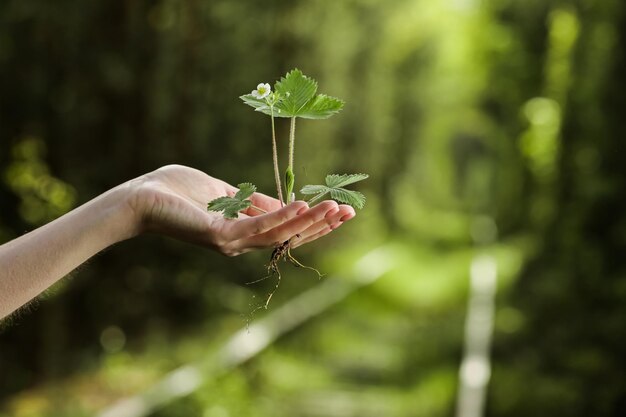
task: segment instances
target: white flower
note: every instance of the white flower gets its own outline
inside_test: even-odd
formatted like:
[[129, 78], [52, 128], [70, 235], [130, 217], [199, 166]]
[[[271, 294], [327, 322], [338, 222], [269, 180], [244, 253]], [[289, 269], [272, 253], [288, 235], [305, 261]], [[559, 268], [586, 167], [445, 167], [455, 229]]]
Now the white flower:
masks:
[[253, 96], [258, 99], [262, 99], [268, 96], [271, 92], [271, 88], [269, 84], [267, 83], [262, 83], [258, 84], [257, 89], [251, 92], [252, 96]]

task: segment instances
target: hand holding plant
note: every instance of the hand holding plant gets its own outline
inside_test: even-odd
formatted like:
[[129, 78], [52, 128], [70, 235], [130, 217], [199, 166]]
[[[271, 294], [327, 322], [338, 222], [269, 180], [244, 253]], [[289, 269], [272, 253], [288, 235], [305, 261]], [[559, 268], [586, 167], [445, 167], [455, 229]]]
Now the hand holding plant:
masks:
[[256, 192], [249, 194], [246, 200], [251, 205], [239, 213], [238, 218], [233, 220], [213, 212], [205, 211], [205, 201], [224, 195], [233, 196], [241, 192], [236, 187], [193, 168], [177, 165], [169, 165], [131, 181], [128, 186], [134, 196], [131, 206], [138, 219], [139, 230], [134, 233], [152, 232], [166, 235], [193, 243], [212, 248], [228, 256], [234, 256], [256, 249], [272, 248], [295, 235], [302, 236], [297, 241], [297, 246], [319, 237], [354, 216], [354, 210], [350, 207], [338, 207], [336, 203], [320, 204], [311, 209], [304, 201], [296, 201], [289, 205], [282, 207], [280, 202], [275, 198]]

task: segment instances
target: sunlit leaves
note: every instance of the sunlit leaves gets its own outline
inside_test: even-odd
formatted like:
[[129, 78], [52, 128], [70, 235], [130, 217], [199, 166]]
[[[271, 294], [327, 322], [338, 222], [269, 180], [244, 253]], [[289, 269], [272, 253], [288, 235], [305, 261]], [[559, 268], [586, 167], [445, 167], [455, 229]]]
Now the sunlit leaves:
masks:
[[332, 188], [343, 187], [366, 179], [370, 176], [366, 174], [345, 174], [341, 175], [335, 174], [331, 174], [326, 176], [326, 182], [327, 186]]
[[308, 102], [306, 106], [299, 112], [298, 117], [309, 119], [325, 119], [339, 112], [343, 108], [344, 102], [340, 99], [322, 94], [318, 95]]
[[[274, 129], [274, 117], [285, 117], [292, 118], [290, 137], [290, 164], [285, 174], [285, 189], [287, 193], [287, 201], [290, 201], [295, 181], [293, 173], [293, 147], [295, 118], [324, 119], [336, 114], [343, 108], [344, 102], [340, 99], [323, 94], [317, 94], [317, 81], [305, 75], [298, 69], [291, 70], [274, 85], [274, 91], [269, 93], [267, 84], [259, 84], [256, 91], [240, 97], [244, 102], [258, 111], [272, 116], [272, 129]], [[306, 195], [311, 195], [310, 204], [329, 194], [331, 198], [339, 202], [351, 205], [356, 208], [362, 208], [365, 203], [365, 197], [362, 193], [344, 188], [346, 186], [368, 178], [367, 174], [354, 174], [338, 175], [334, 174], [326, 176], [326, 185], [308, 185], [302, 188], [301, 192]], [[223, 209], [225, 214], [233, 214], [233, 209], [244, 203], [226, 199], [222, 200], [218, 199], [213, 206], [215, 210]], [[277, 185], [280, 190], [280, 181], [277, 179]], [[258, 91], [262, 86], [263, 94]], [[275, 172], [277, 166], [275, 161]]]
[[[317, 90], [317, 82], [311, 78], [305, 75], [299, 69], [294, 69], [281, 78], [274, 86], [274, 90], [277, 95], [278, 99], [274, 104], [273, 115], [276, 117], [298, 117], [310, 119], [325, 119], [337, 113], [343, 108], [344, 102], [340, 99], [323, 94], [316, 94]], [[272, 115], [272, 109], [267, 99], [261, 99], [252, 94], [247, 94], [239, 97], [247, 104], [258, 111], [268, 115]]]
[[277, 108], [281, 110], [281, 116], [286, 117], [298, 116], [300, 111], [305, 108], [310, 101], [314, 99], [317, 88], [317, 82], [311, 78], [306, 76], [299, 69], [294, 69], [281, 78], [275, 85], [275, 91], [281, 96], [281, 101], [277, 104]]

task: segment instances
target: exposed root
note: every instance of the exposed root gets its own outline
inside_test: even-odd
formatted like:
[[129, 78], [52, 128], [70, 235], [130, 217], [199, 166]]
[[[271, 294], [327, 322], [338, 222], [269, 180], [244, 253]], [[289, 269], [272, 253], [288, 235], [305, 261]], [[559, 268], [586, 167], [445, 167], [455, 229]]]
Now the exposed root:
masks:
[[321, 279], [323, 275], [315, 268], [303, 264], [294, 257], [291, 253], [291, 240], [287, 240], [274, 248], [267, 266], [267, 275], [259, 279], [246, 283], [248, 284], [252, 284], [260, 282], [270, 278], [276, 277], [276, 284], [267, 297], [264, 303], [256, 307], [251, 314], [260, 309], [267, 309], [273, 296], [278, 289], [281, 283], [281, 273], [279, 263], [281, 260], [288, 261], [295, 267], [307, 269], [313, 271], [317, 274], [319, 279]]
[[321, 279], [323, 276], [316, 268], [304, 265], [291, 255], [290, 247], [287, 248], [286, 258], [290, 263], [296, 267], [302, 268], [314, 271], [318, 276], [318, 279]]

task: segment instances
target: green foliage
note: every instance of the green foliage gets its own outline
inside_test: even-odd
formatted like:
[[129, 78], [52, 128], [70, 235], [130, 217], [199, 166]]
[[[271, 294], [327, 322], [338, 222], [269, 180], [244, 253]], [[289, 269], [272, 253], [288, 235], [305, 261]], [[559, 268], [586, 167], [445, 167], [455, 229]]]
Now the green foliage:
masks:
[[344, 102], [340, 99], [323, 94], [319, 94], [311, 99], [297, 114], [298, 117], [308, 119], [326, 119], [339, 112], [343, 108]]
[[348, 204], [356, 208], [361, 209], [364, 207], [366, 198], [363, 194], [357, 191], [345, 189], [345, 186], [367, 179], [370, 176], [366, 174], [345, 174], [341, 175], [335, 174], [331, 174], [326, 176], [326, 185], [307, 185], [302, 188], [301, 193], [314, 196], [309, 202], [313, 202], [318, 200], [330, 193], [331, 198], [342, 203]]
[[306, 107], [310, 101], [314, 98], [317, 91], [317, 82], [311, 78], [306, 76], [299, 69], [295, 69], [289, 72], [276, 83], [274, 87], [275, 91], [280, 95], [281, 100], [277, 105], [279, 113], [282, 117], [294, 117], [299, 116], [300, 111]]
[[[272, 116], [272, 136], [275, 148], [275, 140], [274, 117], [286, 117], [291, 118], [291, 123], [289, 139], [289, 165], [285, 173], [285, 187], [287, 204], [292, 201], [292, 195], [295, 184], [295, 178], [293, 166], [294, 156], [295, 128], [295, 121], [297, 117], [311, 119], [325, 119], [337, 113], [343, 108], [344, 102], [340, 99], [323, 94], [317, 94], [317, 82], [304, 74], [298, 68], [289, 72], [276, 83], [273, 92], [267, 94], [267, 84], [260, 83], [258, 88], [264, 87], [262, 92], [255, 90], [248, 94], [239, 97], [256, 111]], [[363, 208], [366, 198], [360, 193], [340, 188], [368, 177], [363, 174], [345, 176], [331, 175], [327, 177], [328, 186], [321, 189], [311, 201], [315, 201], [325, 195], [330, 193], [331, 197], [339, 202], [346, 203], [358, 208]], [[274, 167], [277, 189], [281, 190], [276, 152], [274, 149]], [[310, 193], [314, 188], [308, 186], [302, 189]], [[219, 200], [219, 204], [228, 204], [227, 200]]]
[[[272, 115], [271, 108], [267, 101], [264, 99], [259, 99], [250, 94], [239, 96], [244, 102], [255, 109], [255, 110], [271, 116]], [[275, 114], [274, 116], [279, 116]]]
[[258, 99], [251, 94], [243, 95], [240, 97], [244, 102], [258, 111], [268, 115], [272, 115], [272, 104], [274, 108], [273, 116], [286, 118], [295, 117], [299, 117], [309, 119], [325, 119], [337, 113], [343, 108], [344, 102], [340, 99], [322, 94], [316, 95], [317, 89], [317, 82], [311, 78], [304, 75], [299, 69], [294, 69], [288, 73], [277, 82], [274, 87], [275, 92], [278, 97], [274, 105], [269, 99]]
[[208, 203], [207, 208], [210, 211], [214, 211], [218, 212], [223, 211], [224, 217], [230, 219], [234, 219], [238, 218], [238, 213], [252, 206], [252, 202], [248, 199], [256, 190], [256, 186], [250, 183], [242, 183], [238, 185], [239, 191], [232, 197], [225, 196], [215, 199]]

